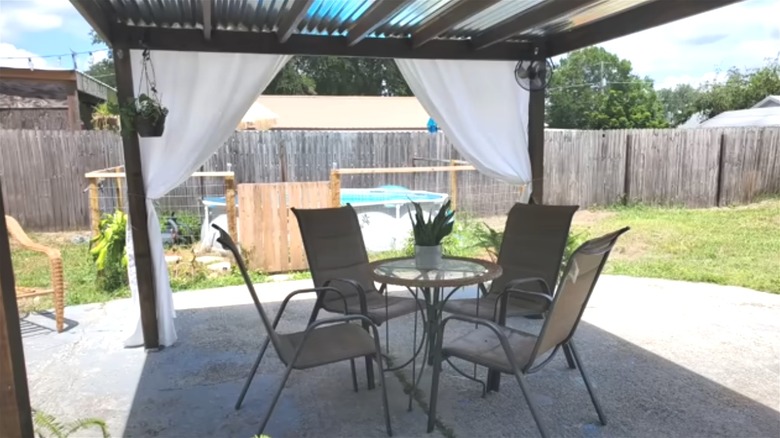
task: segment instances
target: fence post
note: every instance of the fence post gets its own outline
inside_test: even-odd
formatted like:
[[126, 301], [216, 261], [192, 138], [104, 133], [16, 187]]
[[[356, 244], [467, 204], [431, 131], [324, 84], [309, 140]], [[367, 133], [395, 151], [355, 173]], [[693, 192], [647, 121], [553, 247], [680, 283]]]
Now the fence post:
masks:
[[719, 157], [717, 173], [716, 202], [716, 207], [722, 207], [722, 196], [723, 182], [724, 175], [723, 170], [725, 163], [725, 132], [721, 132], [719, 139]]
[[455, 164], [455, 160], [451, 159], [450, 162], [450, 166], [454, 170], [449, 170], [450, 176], [450, 189], [451, 193], [450, 197], [451, 201], [451, 209], [456, 212], [458, 201], [457, 173], [454, 168]]
[[629, 133], [626, 136], [626, 148], [624, 170], [624, 179], [623, 200], [623, 204], [627, 206], [630, 202], [631, 184], [631, 176], [632, 170], [631, 166], [632, 160], [632, 137]]
[[336, 208], [341, 205], [340, 199], [341, 183], [341, 175], [338, 169], [332, 169], [330, 173], [330, 179], [329, 183], [330, 195], [331, 199], [330, 200], [331, 207]]
[[123, 205], [123, 179], [122, 177], [119, 177], [115, 178], [116, 187], [117, 205], [117, 209], [122, 211], [124, 210]]
[[89, 178], [89, 183], [90, 214], [92, 235], [93, 237], [98, 235], [100, 231], [100, 219], [99, 196], [97, 180], [96, 178]]
[[238, 241], [237, 226], [236, 196], [235, 175], [228, 175], [224, 177], [225, 179], [226, 207], [228, 222], [228, 232], [235, 241]]

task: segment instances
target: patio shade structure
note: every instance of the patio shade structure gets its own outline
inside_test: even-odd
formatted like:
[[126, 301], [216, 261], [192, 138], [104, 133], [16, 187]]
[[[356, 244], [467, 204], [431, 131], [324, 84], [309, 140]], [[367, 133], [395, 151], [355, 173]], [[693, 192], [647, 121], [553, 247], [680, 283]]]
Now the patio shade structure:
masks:
[[[321, 55], [394, 58], [408, 60], [457, 60], [466, 72], [471, 61], [499, 61], [494, 73], [508, 62], [551, 57], [730, 4], [740, 0], [332, 0], [183, 0], [177, 1], [133, 0], [70, 0], [75, 7], [106, 42], [114, 49], [119, 100], [126, 101], [137, 90], [138, 72], [133, 71], [131, 59], [144, 49], [169, 57], [176, 52], [277, 55], [258, 64], [264, 68], [260, 79], [255, 79], [251, 93], [259, 94], [271, 79], [266, 77], [287, 62], [283, 55]], [[123, 138], [131, 228], [138, 282], [137, 287], [145, 348], [156, 349], [160, 344], [158, 320], [168, 309], [159, 309], [156, 294], [162, 293], [154, 276], [167, 277], [153, 261], [154, 233], [150, 231], [148, 191], [161, 191], [159, 187], [145, 186], [144, 170], [149, 164], [143, 149], [149, 149], [137, 136], [124, 133]], [[543, 196], [544, 91], [532, 91], [517, 101], [528, 102], [515, 123], [528, 151], [506, 151], [529, 162], [534, 202], [541, 203]], [[219, 146], [254, 100], [242, 97], [235, 102], [225, 99], [213, 103], [239, 106], [235, 120], [219, 120], [219, 125], [196, 155]], [[458, 136], [475, 156], [480, 155], [473, 134], [465, 131]], [[417, 65], [418, 87], [432, 77], [421, 65]], [[439, 94], [421, 100], [440, 108], [445, 99]], [[449, 111], [430, 111], [445, 118], [437, 121], [447, 130]], [[461, 77], [457, 89], [465, 89], [466, 80], [476, 84], [479, 78]], [[189, 73], [190, 60], [176, 65], [182, 74]], [[155, 60], [159, 77], [162, 59], [159, 55]], [[486, 160], [482, 169], [498, 171]], [[172, 108], [170, 117], [176, 117], [176, 109]], [[174, 158], [182, 150], [171, 151]], [[437, 91], [419, 88], [425, 93]]]

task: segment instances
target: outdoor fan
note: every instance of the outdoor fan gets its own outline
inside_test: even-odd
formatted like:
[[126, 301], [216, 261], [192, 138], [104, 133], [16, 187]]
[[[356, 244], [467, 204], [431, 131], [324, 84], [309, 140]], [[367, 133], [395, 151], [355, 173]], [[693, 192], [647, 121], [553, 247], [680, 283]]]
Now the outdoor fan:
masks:
[[545, 89], [550, 82], [553, 71], [553, 63], [549, 60], [522, 60], [518, 62], [515, 68], [515, 78], [518, 84], [523, 88], [529, 91], [537, 91]]

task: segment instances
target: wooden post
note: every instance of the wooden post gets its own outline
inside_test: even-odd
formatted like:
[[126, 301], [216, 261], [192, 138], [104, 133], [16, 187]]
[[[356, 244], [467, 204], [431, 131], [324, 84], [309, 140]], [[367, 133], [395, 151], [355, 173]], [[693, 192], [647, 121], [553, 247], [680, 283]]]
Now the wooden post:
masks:
[[117, 207], [118, 210], [124, 210], [124, 202], [123, 183], [124, 177], [116, 177], [115, 180], [116, 185]]
[[33, 429], [24, 355], [10, 250], [6, 225], [1, 184], [0, 187], [0, 436], [12, 438], [33, 437]]
[[332, 169], [330, 175], [330, 179], [329, 186], [331, 199], [330, 203], [331, 207], [335, 208], [340, 207], [341, 203], [340, 197], [341, 187], [341, 174], [339, 169]]
[[[139, 138], [135, 132], [124, 129], [122, 135], [128, 196], [129, 222], [132, 232], [139, 297], [141, 318], [145, 349], [150, 350], [159, 350], [159, 336], [156, 305], [155, 279], [148, 234], [146, 198], [140, 154]], [[118, 100], [122, 105], [133, 99], [133, 84], [130, 52], [125, 46], [114, 44], [114, 58]]]
[[723, 190], [724, 176], [723, 170], [725, 165], [726, 156], [725, 143], [725, 132], [721, 132], [719, 139], [719, 156], [717, 174], [717, 179], [716, 196], [715, 205], [718, 207], [722, 207], [724, 203], [723, 203], [722, 199], [723, 195], [722, 190]]
[[545, 90], [531, 91], [529, 101], [528, 136], [528, 143], [532, 172], [532, 186], [531, 201], [536, 204], [543, 204], [544, 194], [544, 129], [545, 107]]
[[236, 242], [238, 241], [237, 226], [236, 192], [235, 178], [234, 175], [225, 176], [226, 207], [228, 222], [228, 231], [230, 235]]
[[454, 168], [449, 172], [450, 176], [450, 187], [451, 195], [450, 193], [451, 205], [451, 209], [456, 212], [458, 201], [457, 172], [454, 170], [455, 164], [455, 160], [450, 159], [450, 167]]
[[97, 178], [89, 178], [89, 197], [90, 213], [92, 236], [94, 237], [100, 234], [100, 230], [99, 226], [100, 220], [99, 195], [97, 180]]
[[627, 206], [630, 202], [631, 196], [631, 176], [633, 172], [632, 165], [633, 160], [632, 137], [629, 133], [626, 136], [626, 155], [624, 167], [624, 177], [623, 204]]

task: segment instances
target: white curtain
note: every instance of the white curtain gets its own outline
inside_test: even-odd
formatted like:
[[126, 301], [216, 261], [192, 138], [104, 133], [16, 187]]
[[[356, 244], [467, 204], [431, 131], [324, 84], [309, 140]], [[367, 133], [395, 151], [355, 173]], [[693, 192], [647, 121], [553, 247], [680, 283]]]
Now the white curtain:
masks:
[[[177, 339], [174, 321], [175, 314], [159, 222], [152, 201], [160, 198], [183, 182], [218, 149], [235, 129], [245, 113], [290, 57], [285, 55], [272, 55], [194, 52], [152, 51], [151, 58], [156, 78], [156, 87], [163, 105], [169, 109], [163, 136], [158, 138], [140, 138], [140, 148], [148, 213], [147, 222], [152, 259], [154, 268], [159, 341], [162, 346], [171, 346]], [[128, 231], [129, 277], [133, 300], [133, 310], [138, 316], [134, 332], [125, 342], [126, 346], [142, 346], [143, 342], [138, 301], [138, 291], [130, 228]], [[135, 92], [137, 95], [142, 75], [142, 51], [131, 51]], [[143, 84], [140, 92], [145, 92]]]
[[531, 169], [528, 147], [528, 122], [529, 92], [521, 88], [515, 80], [514, 72], [516, 61], [492, 61], [397, 59], [396, 63], [414, 94], [462, 155], [483, 173], [514, 184], [528, 184], [524, 193], [526, 199], [530, 195]]

